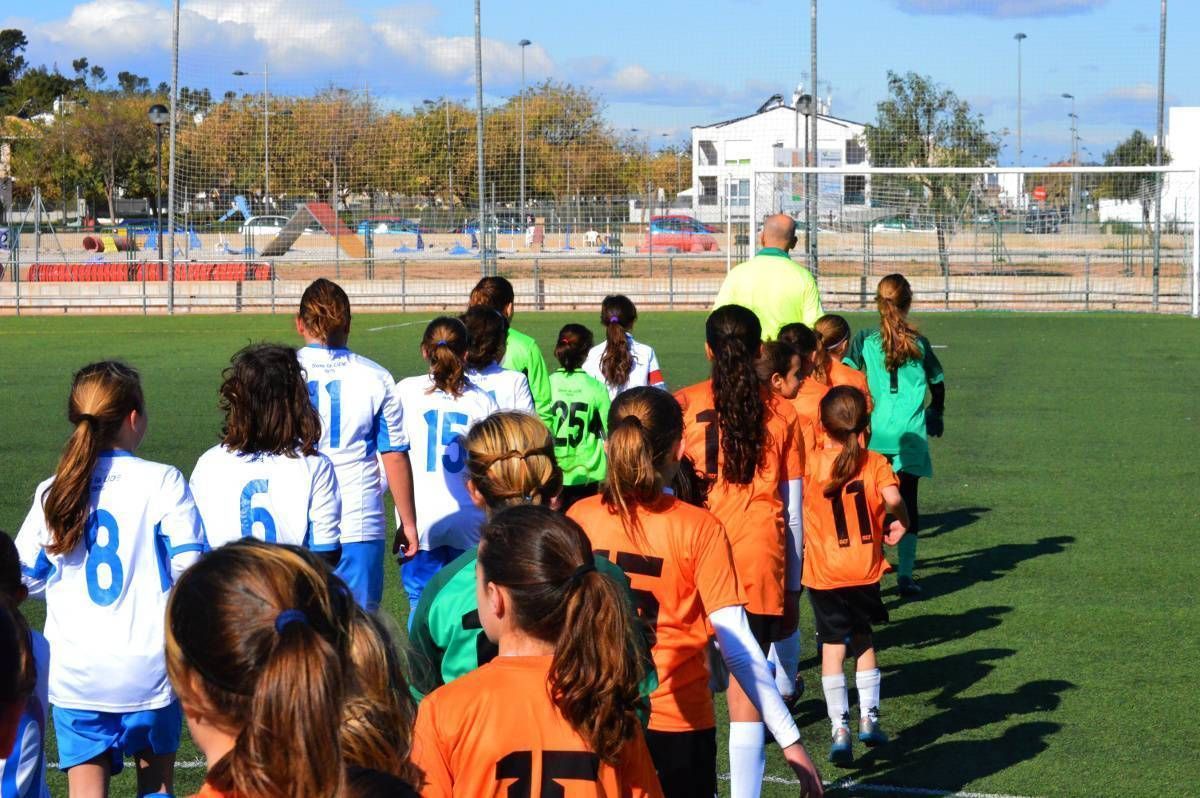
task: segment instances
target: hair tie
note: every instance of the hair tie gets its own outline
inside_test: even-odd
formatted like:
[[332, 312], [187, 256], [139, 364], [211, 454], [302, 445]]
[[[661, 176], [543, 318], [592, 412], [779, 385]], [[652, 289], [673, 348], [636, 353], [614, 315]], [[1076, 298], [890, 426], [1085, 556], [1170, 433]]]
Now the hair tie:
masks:
[[569, 343], [568, 339], [564, 337], [559, 339], [559, 344], [565, 345]]
[[589, 557], [586, 561], [574, 570], [568, 579], [568, 583], [573, 586], [578, 585], [587, 574], [596, 570], [596, 566], [593, 558]]
[[306, 625], [309, 623], [307, 616], [303, 611], [296, 609], [287, 609], [280, 612], [276, 617], [274, 625], [277, 634], [281, 634], [287, 626], [293, 623], [300, 623]]
[[434, 347], [448, 346], [447, 340], [443, 339], [439, 339], [434, 343]]
[[78, 421], [75, 423], [85, 422], [92, 426], [95, 426], [99, 424], [99, 419], [92, 414], [86, 413], [82, 413], [78, 414]]
[[607, 322], [609, 324], [619, 324], [620, 320], [618, 315], [609, 315]]

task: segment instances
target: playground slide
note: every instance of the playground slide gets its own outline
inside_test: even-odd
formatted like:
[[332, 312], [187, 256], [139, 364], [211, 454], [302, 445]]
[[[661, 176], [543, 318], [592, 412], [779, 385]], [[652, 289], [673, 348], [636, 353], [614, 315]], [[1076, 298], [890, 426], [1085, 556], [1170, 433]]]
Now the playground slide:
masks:
[[233, 200], [233, 207], [217, 220], [219, 223], [225, 221], [237, 213], [241, 213], [244, 219], [249, 219], [252, 214], [248, 203], [246, 199], [243, 195], [236, 195]]
[[296, 211], [279, 233], [260, 253], [259, 257], [279, 257], [287, 253], [303, 232], [309, 220], [315, 220], [328, 234], [336, 236], [337, 243], [351, 259], [367, 259], [367, 252], [363, 240], [341, 221], [328, 203], [315, 202], [299, 206]]

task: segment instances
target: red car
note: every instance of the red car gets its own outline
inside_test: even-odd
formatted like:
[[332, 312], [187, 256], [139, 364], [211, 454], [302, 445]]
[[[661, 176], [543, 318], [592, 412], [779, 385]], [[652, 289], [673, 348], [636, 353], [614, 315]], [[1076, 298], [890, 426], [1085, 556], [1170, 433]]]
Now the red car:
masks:
[[692, 217], [682, 215], [652, 216], [650, 226], [650, 233], [639, 248], [639, 252], [646, 252], [652, 247], [654, 252], [718, 252], [718, 245], [711, 229]]

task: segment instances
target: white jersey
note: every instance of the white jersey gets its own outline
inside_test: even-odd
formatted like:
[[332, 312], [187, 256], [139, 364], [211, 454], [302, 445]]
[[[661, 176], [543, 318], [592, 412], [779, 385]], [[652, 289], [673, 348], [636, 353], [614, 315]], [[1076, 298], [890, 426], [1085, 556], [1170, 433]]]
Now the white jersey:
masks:
[[531, 415], [535, 414], [535, 406], [526, 375], [518, 371], [503, 368], [497, 363], [493, 363], [482, 370], [467, 369], [468, 378], [492, 397], [499, 409], [523, 412]]
[[472, 425], [498, 410], [496, 402], [479, 387], [469, 382], [463, 395], [456, 397], [434, 388], [432, 378], [426, 375], [402, 379], [396, 386], [404, 411], [405, 433], [413, 448], [411, 455], [418, 534], [421, 549], [427, 550], [454, 544], [440, 534], [439, 522], [464, 508], [473, 506], [466, 488], [466, 451], [462, 439]]
[[631, 351], [633, 362], [628, 378], [624, 384], [619, 386], [609, 385], [600, 369], [601, 359], [607, 348], [607, 342], [594, 346], [589, 352], [583, 367], [584, 371], [606, 386], [612, 399], [620, 393], [631, 388], [649, 385], [667, 390], [657, 358], [653, 349], [647, 345], [634, 340], [631, 334], [625, 333]]
[[310, 345], [298, 350], [298, 358], [306, 372], [310, 397], [322, 419], [322, 435], [319, 448], [333, 463], [341, 498], [340, 534], [342, 544], [386, 539], [386, 528], [382, 495], [383, 486], [377, 453], [407, 452], [409, 443], [404, 433], [402, 409], [395, 395], [395, 381], [383, 367], [346, 349], [332, 349], [317, 345]]
[[103, 453], [92, 475], [88, 515], [83, 540], [66, 555], [51, 555], [44, 549], [52, 540], [43, 513], [43, 500], [54, 478], [42, 482], [16, 540], [25, 583], [34, 595], [44, 594], [47, 606], [44, 632], [53, 649], [49, 677], [50, 703], [63, 708], [120, 713], [162, 708], [174, 700], [164, 661], [164, 618], [169, 590], [179, 575], [199, 558], [206, 546], [202, 521], [183, 476], [175, 467], [143, 460], [123, 450]]
[[339, 527], [341, 512], [337, 481], [331, 460], [323, 455], [291, 457], [271, 454], [247, 454], [231, 451], [223, 445], [217, 445], [201, 455], [191, 475], [190, 488], [203, 521], [209, 546], [213, 548], [250, 536], [269, 543], [300, 545], [316, 552], [337, 551], [340, 545]]
[[31, 630], [30, 638], [37, 675], [36, 689], [26, 702], [25, 709], [20, 718], [12, 751], [5, 757], [0, 755], [0, 798], [50, 798], [45, 776], [45, 754], [44, 749], [48, 707], [48, 674], [50, 655], [48, 641], [39, 633]]

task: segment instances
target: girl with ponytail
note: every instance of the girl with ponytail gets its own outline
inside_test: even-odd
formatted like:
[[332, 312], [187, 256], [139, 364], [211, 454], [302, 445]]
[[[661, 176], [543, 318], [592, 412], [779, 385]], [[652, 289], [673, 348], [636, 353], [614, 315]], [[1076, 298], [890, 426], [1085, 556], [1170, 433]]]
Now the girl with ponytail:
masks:
[[919, 596], [921, 588], [914, 578], [919, 524], [918, 483], [920, 478], [933, 476], [928, 437], [942, 436], [945, 393], [943, 369], [928, 339], [921, 335], [908, 319], [913, 297], [911, 286], [901, 274], [893, 274], [882, 278], [877, 289], [876, 302], [880, 315], [879, 329], [859, 331], [842, 360], [847, 365], [865, 373], [874, 406], [870, 413], [870, 448], [888, 458], [899, 476], [900, 488], [911, 524], [899, 547], [898, 588], [902, 596]]
[[641, 386], [619, 394], [610, 411], [608, 449], [609, 471], [602, 495], [580, 500], [567, 514], [585, 530], [594, 550], [620, 565], [633, 585], [641, 621], [650, 629], [659, 687], [651, 694], [651, 712], [646, 739], [666, 797], [715, 795], [717, 786], [716, 724], [706, 659], [709, 623], [715, 631], [726, 664], [753, 704], [766, 717], [769, 728], [810, 795], [820, 795], [820, 778], [800, 743], [798, 731], [776, 688], [763, 653], [751, 630], [729, 543], [722, 523], [707, 510], [684, 503], [666, 489], [679, 469], [684, 421], [678, 402], [666, 392]]
[[873, 403], [866, 377], [863, 373], [844, 364], [843, 359], [850, 345], [851, 328], [847, 320], [839, 314], [825, 314], [814, 323], [813, 330], [819, 338], [822, 347], [828, 355], [828, 374], [830, 386], [847, 385], [857, 388], [864, 393], [867, 403], [868, 413], [873, 409]]
[[[856, 659], [856, 682], [860, 713], [859, 740], [871, 748], [888, 741], [879, 724], [880, 673], [876, 661], [871, 632], [872, 624], [888, 621], [879, 586], [882, 575], [891, 569], [882, 552], [882, 544], [895, 545], [905, 537], [908, 517], [895, 474], [884, 456], [865, 448], [862, 440], [870, 418], [862, 392], [850, 386], [836, 386], [827, 393], [820, 405], [821, 422], [826, 432], [822, 448], [809, 459], [806, 470], [807, 485], [804, 497], [805, 547], [802, 582], [809, 590], [821, 652], [822, 685], [832, 729], [831, 761], [845, 767], [853, 759], [846, 682], [843, 669], [848, 639], [850, 652]], [[885, 513], [895, 518], [885, 529]]]
[[498, 512], [483, 528], [477, 563], [480, 625], [499, 653], [490, 662], [426, 697], [419, 706], [413, 760], [425, 775], [424, 797], [499, 795], [506, 785], [519, 794], [546, 795], [568, 782], [573, 796], [662, 796], [636, 712], [643, 667], [636, 650], [633, 625], [620, 587], [597, 569], [591, 547], [579, 525], [544, 506], [521, 505]]
[[88, 365], [75, 374], [68, 402], [68, 419], [73, 428], [54, 475], [36, 488], [35, 501], [15, 541], [29, 592], [46, 600], [45, 636], [53, 649], [49, 674], [49, 699], [53, 709], [61, 768], [67, 771], [72, 794], [106, 795], [110, 776], [120, 771], [126, 754], [138, 759], [138, 794], [172, 791], [174, 759], [181, 735], [181, 710], [169, 683], [162, 652], [164, 611], [172, 585], [206, 548], [202, 522], [183, 475], [173, 467], [140, 459], [134, 453], [147, 431], [147, 418], [139, 375], [131, 367], [110, 360]]
[[427, 374], [404, 379], [397, 383], [396, 390], [403, 413], [403, 433], [412, 451], [414, 493], [416, 498], [416, 551], [403, 558], [401, 578], [411, 606], [415, 608], [426, 585], [439, 569], [459, 556], [474, 540], [464, 543], [455, 531], [461, 526], [454, 521], [457, 514], [473, 506], [462, 474], [467, 461], [463, 441], [470, 427], [499, 409], [494, 399], [467, 377], [465, 359], [469, 346], [468, 330], [461, 320], [451, 317], [438, 317], [426, 327], [420, 347], [421, 353], [429, 366]]
[[560, 509], [565, 512], [575, 501], [595, 494], [606, 474], [604, 442], [611, 399], [607, 386], [583, 369], [593, 343], [593, 336], [589, 329], [579, 324], [567, 324], [559, 332], [554, 354], [561, 367], [550, 375], [552, 423], [556, 458], [564, 474], [564, 486], [560, 499]]
[[600, 323], [606, 331], [606, 341], [592, 348], [584, 365], [584, 370], [606, 386], [612, 399], [628, 388], [649, 385], [664, 390], [668, 390], [655, 353], [651, 347], [635, 340], [631, 334], [637, 318], [637, 311], [633, 302], [625, 295], [609, 295], [603, 300], [600, 313]]
[[344, 584], [316, 559], [299, 548], [244, 539], [209, 553], [180, 580], [166, 611], [166, 658], [171, 680], [180, 696], [192, 737], [209, 764], [202, 796], [253, 796], [257, 798], [325, 798], [341, 794], [347, 782], [339, 731], [347, 698], [356, 693], [355, 669], [349, 656], [354, 600]]
[[[706, 322], [706, 353], [712, 363], [712, 379], [676, 393], [684, 418], [684, 454], [708, 483], [707, 508], [724, 524], [732, 550], [735, 571], [746, 595], [746, 610], [755, 639], [764, 654], [772, 641], [788, 637], [796, 628], [799, 613], [801, 532], [801, 484], [804, 456], [798, 416], [786, 399], [773, 394], [755, 369], [762, 347], [760, 322], [753, 312], [742, 306], [728, 304], [713, 311]], [[736, 798], [759, 795], [765, 766], [765, 731], [760, 714], [745, 686], [733, 681], [729, 685], [731, 793]]]
[[[418, 695], [425, 695], [489, 662], [497, 653], [479, 625], [479, 607], [476, 586], [477, 544], [481, 527], [491, 515], [511, 506], [552, 506], [562, 487], [562, 474], [554, 457], [554, 443], [547, 429], [538, 418], [515, 412], [497, 412], [472, 427], [466, 438], [466, 487], [474, 505], [457, 516], [462, 544], [470, 548], [440, 571], [430, 582], [412, 612], [409, 639], [415, 654], [410, 658], [412, 687]], [[614, 579], [628, 592], [628, 581], [617, 567], [597, 556], [597, 567]]]

